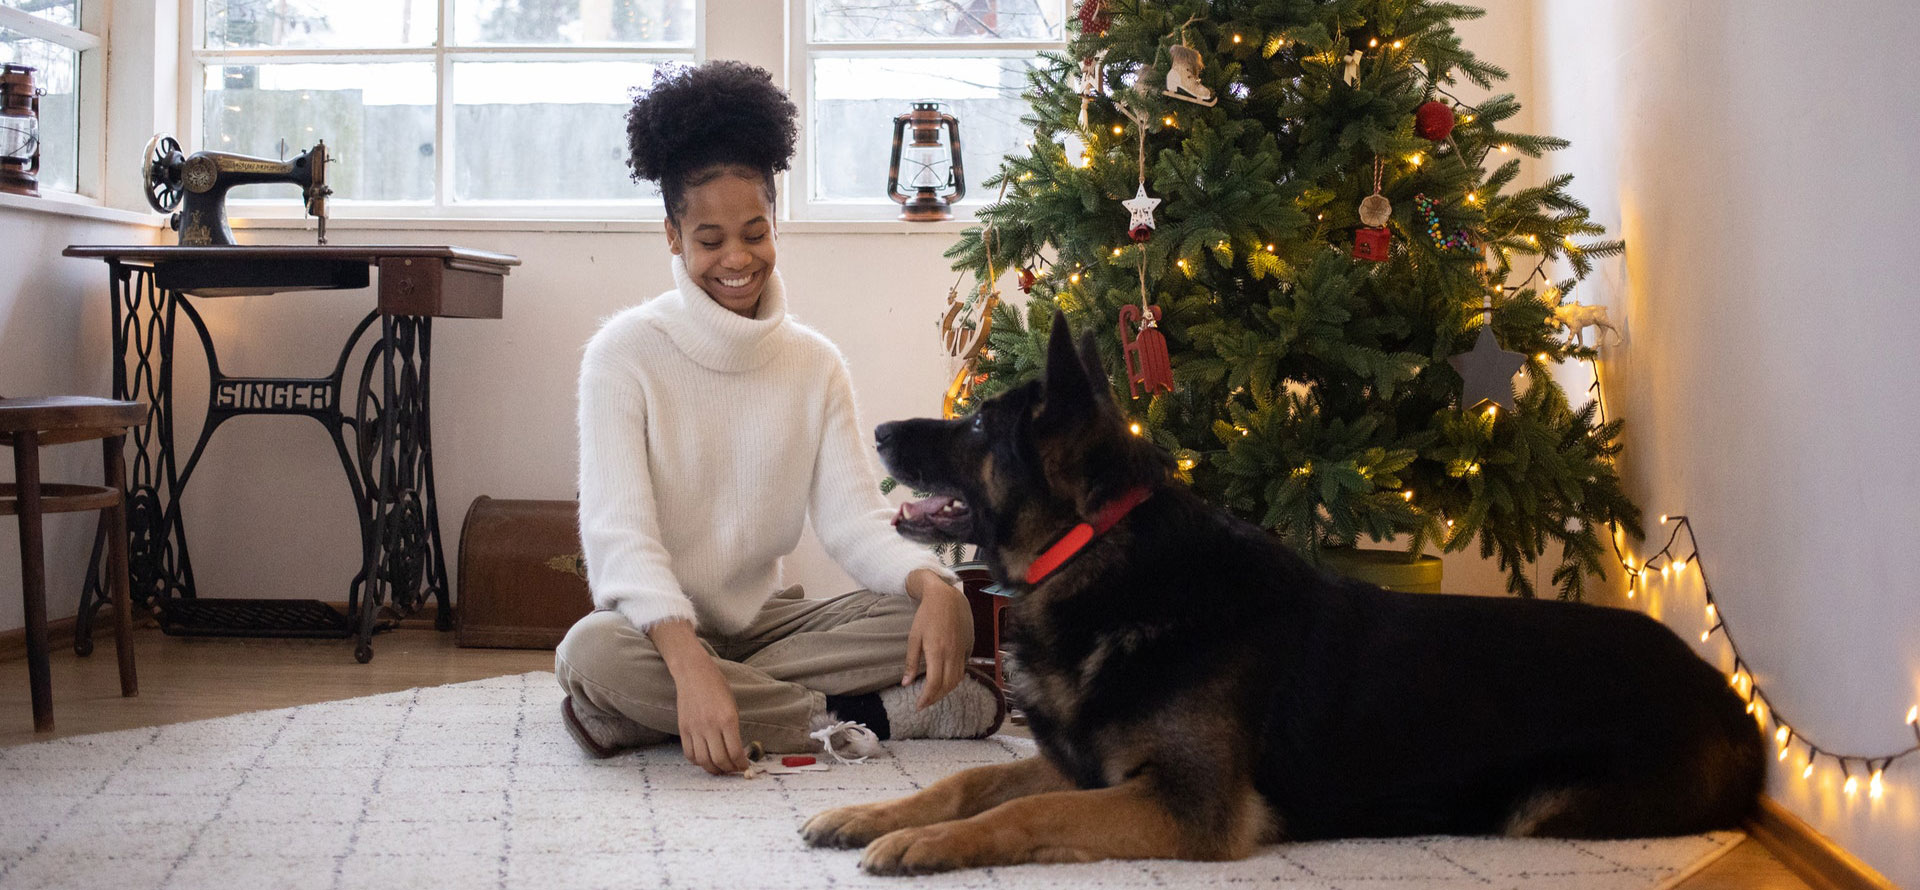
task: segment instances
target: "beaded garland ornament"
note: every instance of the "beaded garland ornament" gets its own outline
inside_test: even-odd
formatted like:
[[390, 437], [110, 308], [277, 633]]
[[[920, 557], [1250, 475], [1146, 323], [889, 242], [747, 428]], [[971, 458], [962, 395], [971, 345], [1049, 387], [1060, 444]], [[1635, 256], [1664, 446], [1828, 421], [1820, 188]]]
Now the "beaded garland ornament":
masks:
[[1418, 194], [1414, 198], [1415, 205], [1426, 225], [1428, 233], [1440, 247], [1451, 250], [1468, 250], [1472, 248], [1472, 239], [1465, 230], [1458, 230], [1452, 235], [1445, 235], [1440, 224], [1436, 201], [1423, 194]]

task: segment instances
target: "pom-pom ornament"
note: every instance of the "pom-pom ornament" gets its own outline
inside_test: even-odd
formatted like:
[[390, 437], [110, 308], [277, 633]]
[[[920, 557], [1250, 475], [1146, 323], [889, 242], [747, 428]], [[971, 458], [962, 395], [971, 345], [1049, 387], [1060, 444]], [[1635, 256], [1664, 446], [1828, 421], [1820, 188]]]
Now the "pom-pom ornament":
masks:
[[1455, 116], [1452, 106], [1447, 103], [1432, 99], [1416, 108], [1415, 117], [1414, 132], [1421, 137], [1436, 142], [1444, 141], [1449, 138], [1455, 126]]
[[1120, 307], [1118, 329], [1132, 398], [1138, 399], [1144, 394], [1173, 391], [1174, 385], [1167, 346], [1164, 336], [1156, 327], [1164, 312], [1158, 305], [1149, 306], [1144, 317], [1140, 307], [1130, 303]]
[[1414, 197], [1415, 205], [1423, 220], [1430, 235], [1437, 245], [1445, 249], [1460, 251], [1472, 249], [1471, 238], [1465, 230], [1458, 230], [1451, 236], [1445, 235], [1440, 224], [1436, 202], [1422, 193]]
[[1129, 237], [1136, 242], [1145, 242], [1150, 238], [1156, 225], [1153, 214], [1161, 199], [1151, 197], [1146, 193], [1144, 183], [1139, 185], [1135, 198], [1121, 202], [1131, 215], [1129, 226]]

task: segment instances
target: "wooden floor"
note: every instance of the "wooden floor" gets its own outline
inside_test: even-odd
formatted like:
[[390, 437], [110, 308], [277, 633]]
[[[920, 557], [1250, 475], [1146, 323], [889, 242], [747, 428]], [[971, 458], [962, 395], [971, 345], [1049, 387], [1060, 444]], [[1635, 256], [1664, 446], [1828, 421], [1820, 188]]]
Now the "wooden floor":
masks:
[[[375, 638], [373, 662], [362, 666], [354, 661], [348, 641], [187, 639], [164, 636], [151, 627], [135, 632], [141, 695], [121, 698], [110, 636], [103, 635], [93, 658], [76, 659], [70, 647], [57, 648], [52, 662], [56, 731], [44, 734], [33, 733], [26, 666], [22, 659], [0, 661], [0, 747], [74, 735], [180, 722], [553, 668], [551, 651], [464, 649], [454, 646], [453, 636], [422, 627], [407, 627]], [[1745, 842], [1679, 886], [1677, 890], [1812, 890], [1757, 842]]]

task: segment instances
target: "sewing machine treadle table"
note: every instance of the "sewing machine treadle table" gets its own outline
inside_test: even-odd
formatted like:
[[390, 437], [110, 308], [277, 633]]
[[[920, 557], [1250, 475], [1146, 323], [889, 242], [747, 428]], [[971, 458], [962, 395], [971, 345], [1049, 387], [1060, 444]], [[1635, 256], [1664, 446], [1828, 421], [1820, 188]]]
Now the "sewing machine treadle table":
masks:
[[[103, 259], [109, 264], [113, 302], [113, 398], [147, 402], [153, 410], [148, 424], [131, 430], [127, 499], [133, 603], [154, 610], [169, 635], [356, 638], [355, 659], [370, 661], [372, 633], [416, 611], [431, 594], [437, 602], [439, 630], [451, 629], [453, 618], [434, 488], [429, 408], [432, 321], [435, 317], [502, 318], [503, 279], [518, 257], [450, 246], [74, 246], [63, 251], [65, 256]], [[210, 438], [223, 421], [241, 415], [309, 416], [327, 428], [348, 478], [361, 529], [361, 569], [349, 583], [346, 614], [318, 600], [201, 598], [195, 585], [179, 501]], [[222, 372], [209, 330], [188, 295], [208, 297], [266, 294], [297, 290], [365, 288], [373, 266], [378, 266], [377, 305], [351, 332], [330, 375], [316, 378], [228, 376]], [[208, 412], [196, 443], [182, 465], [174, 439], [173, 349], [180, 316], [184, 316], [208, 356]], [[102, 542], [96, 542], [76, 626], [76, 651], [90, 651], [92, 616], [104, 602], [97, 568]], [[378, 321], [378, 336], [366, 345], [355, 392], [345, 390], [349, 361]]]

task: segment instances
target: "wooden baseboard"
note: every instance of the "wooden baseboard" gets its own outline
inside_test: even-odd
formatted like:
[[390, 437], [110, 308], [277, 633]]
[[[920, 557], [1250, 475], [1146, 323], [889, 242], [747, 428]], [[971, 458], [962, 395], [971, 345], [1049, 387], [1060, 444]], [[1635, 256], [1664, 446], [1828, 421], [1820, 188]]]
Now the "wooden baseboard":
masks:
[[[7, 661], [25, 658], [27, 653], [26, 636], [26, 628], [22, 628], [0, 631], [0, 661]], [[69, 649], [73, 646], [76, 618], [62, 618], [48, 621], [49, 650], [58, 651], [65, 647]]]
[[1893, 883], [1770, 797], [1763, 795], [1758, 813], [1746, 826], [1749, 835], [1764, 846], [1785, 866], [1815, 890], [1900, 890]]

